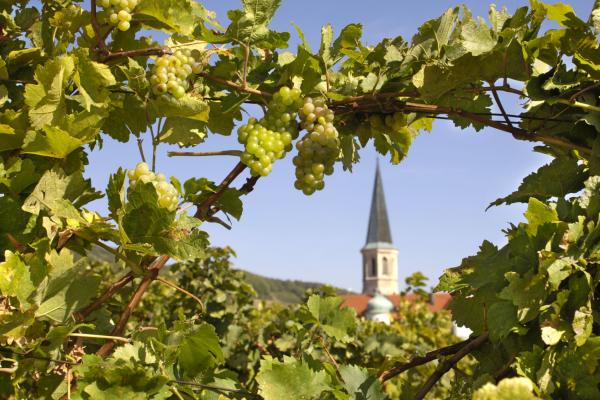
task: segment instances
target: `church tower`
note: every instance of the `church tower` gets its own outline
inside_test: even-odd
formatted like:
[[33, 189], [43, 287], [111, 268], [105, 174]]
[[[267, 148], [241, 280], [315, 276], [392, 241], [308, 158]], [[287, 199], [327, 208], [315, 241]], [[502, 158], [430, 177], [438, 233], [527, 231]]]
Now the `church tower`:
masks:
[[398, 293], [398, 281], [397, 260], [398, 250], [393, 246], [379, 165], [377, 164], [369, 220], [367, 237], [365, 246], [361, 250], [363, 261], [363, 293], [370, 295], [380, 294], [387, 295]]

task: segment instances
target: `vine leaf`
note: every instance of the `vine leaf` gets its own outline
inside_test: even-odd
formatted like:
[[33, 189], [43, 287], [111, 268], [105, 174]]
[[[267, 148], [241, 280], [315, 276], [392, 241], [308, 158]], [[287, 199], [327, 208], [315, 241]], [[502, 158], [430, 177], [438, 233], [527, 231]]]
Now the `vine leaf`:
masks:
[[31, 281], [29, 269], [18, 255], [6, 249], [4, 256], [5, 261], [0, 264], [0, 291], [3, 296], [13, 296], [18, 299], [22, 308], [28, 303], [28, 299], [35, 290], [35, 287]]
[[73, 137], [65, 131], [55, 126], [43, 126], [43, 133], [38, 131], [30, 131], [26, 137], [23, 146], [23, 153], [28, 154], [33, 154], [48, 157], [62, 159], [66, 157], [72, 152], [79, 148], [83, 144], [81, 140]]
[[319, 399], [321, 394], [325, 391], [330, 389], [330, 378], [324, 370], [318, 371], [313, 370], [307, 365], [298, 360], [285, 356], [282, 361], [275, 360], [269, 357], [261, 361], [260, 371], [256, 379], [259, 384], [260, 394], [267, 400], [296, 399]]
[[547, 223], [552, 223], [557, 221], [558, 219], [557, 211], [552, 207], [534, 198], [529, 198], [528, 207], [525, 216], [528, 222], [527, 230], [529, 234], [533, 235], [537, 234], [539, 227]]
[[281, 3], [281, 0], [242, 0], [243, 10], [230, 10], [228, 13], [231, 23], [227, 29], [226, 33], [227, 37], [239, 43], [252, 43], [258, 47], [270, 49], [281, 48], [287, 47], [287, 42], [290, 36], [286, 31], [281, 33], [270, 30], [268, 26]]
[[488, 207], [497, 206], [503, 204], [511, 204], [519, 202], [528, 202], [531, 196], [539, 200], [546, 200], [552, 197], [563, 197], [568, 194], [577, 192], [584, 188], [584, 183], [587, 177], [584, 166], [579, 164], [575, 159], [562, 157], [555, 159], [550, 163], [541, 167], [535, 172], [527, 176], [516, 191], [506, 197], [500, 198], [491, 203]]
[[340, 367], [340, 373], [344, 386], [349, 395], [354, 395], [356, 400], [383, 400], [387, 398], [384, 392], [381, 384], [378, 379], [368, 373], [367, 369], [354, 365], [344, 365]]
[[75, 173], [70, 175], [66, 175], [63, 170], [57, 168], [49, 171], [45, 172], [32, 192], [24, 202], [22, 209], [32, 214], [39, 215], [42, 211], [48, 212], [52, 215], [65, 218], [73, 218], [78, 219], [79, 214], [75, 207], [82, 206], [88, 202], [102, 197], [101, 193], [97, 192], [92, 189], [90, 180], [85, 180], [80, 173]]
[[144, 24], [152, 28], [170, 30], [183, 35], [190, 35], [199, 23], [203, 22], [204, 11], [203, 7], [193, 1], [187, 0], [141, 0], [136, 7], [135, 11], [141, 15], [152, 17], [155, 21], [149, 21], [145, 20]]
[[317, 295], [311, 295], [306, 304], [310, 317], [307, 321], [316, 323], [328, 335], [343, 342], [351, 341], [352, 334], [356, 328], [356, 320], [355, 322], [356, 312], [351, 308], [347, 308], [340, 309], [343, 299], [339, 297], [321, 297]]
[[47, 124], [58, 124], [66, 114], [66, 106], [64, 92], [66, 88], [67, 82], [72, 76], [74, 72], [74, 62], [72, 56], [62, 56], [53, 58], [45, 64], [38, 66], [35, 72], [35, 79], [38, 84], [30, 84], [26, 85], [24, 94], [25, 102], [29, 107], [29, 117], [34, 128], [40, 128]]

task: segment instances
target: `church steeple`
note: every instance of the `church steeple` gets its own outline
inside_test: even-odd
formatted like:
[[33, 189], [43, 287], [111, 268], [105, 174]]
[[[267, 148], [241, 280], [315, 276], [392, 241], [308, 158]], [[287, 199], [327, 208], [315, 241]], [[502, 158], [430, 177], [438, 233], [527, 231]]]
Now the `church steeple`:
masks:
[[379, 163], [377, 162], [374, 182], [366, 243], [361, 251], [363, 256], [363, 293], [371, 295], [378, 293], [385, 295], [396, 294], [398, 290], [397, 258], [398, 250], [393, 246], [391, 233], [384, 193]]
[[378, 160], [376, 166], [375, 180], [373, 188], [371, 205], [366, 243], [367, 244], [383, 243], [392, 244], [392, 239], [390, 229], [388, 216], [380, 170]]

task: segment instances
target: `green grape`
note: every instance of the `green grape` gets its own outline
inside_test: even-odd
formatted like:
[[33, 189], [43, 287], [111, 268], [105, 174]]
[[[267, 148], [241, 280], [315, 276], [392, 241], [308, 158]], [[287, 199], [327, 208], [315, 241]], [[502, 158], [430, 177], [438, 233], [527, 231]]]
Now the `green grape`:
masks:
[[267, 176], [272, 170], [273, 162], [284, 157], [286, 152], [291, 150], [291, 142], [299, 135], [296, 119], [297, 115], [296, 111], [302, 102], [300, 89], [293, 89], [283, 86], [273, 96], [267, 107], [265, 115], [260, 121], [252, 118], [238, 129], [238, 141], [245, 146], [245, 150], [240, 157], [241, 162], [249, 167], [252, 175], [257, 176]]
[[122, 9], [118, 14], [118, 19], [121, 21], [125, 21], [129, 22], [131, 19], [131, 15], [126, 11]]
[[108, 16], [108, 22], [112, 25], [116, 27], [121, 31], [127, 31], [130, 27], [130, 22], [132, 18], [131, 14], [130, 14], [137, 4], [137, 0], [100, 0], [99, 4], [105, 11]]
[[190, 50], [177, 50], [173, 55], [164, 55], [158, 58], [154, 65], [149, 79], [152, 85], [152, 90], [155, 94], [160, 95], [170, 93], [174, 98], [179, 99], [183, 97], [190, 86], [189, 78], [193, 74], [195, 70], [199, 70], [198, 64], [192, 54]]
[[126, 21], [120, 21], [117, 26], [119, 30], [123, 31], [127, 31], [130, 27], [130, 23]]
[[170, 211], [176, 211], [178, 204], [178, 200], [179, 194], [174, 186], [167, 182], [164, 174], [154, 174], [145, 162], [139, 162], [134, 169], [128, 170], [127, 174], [130, 182], [130, 187], [135, 187], [137, 182], [150, 183], [155, 187], [158, 198], [158, 205]]
[[293, 163], [296, 168], [296, 180], [294, 184], [295, 188], [302, 191], [306, 195], [312, 195], [315, 191], [324, 189], [324, 175], [330, 175], [333, 171], [334, 162], [339, 157], [340, 145], [338, 132], [333, 124], [334, 114], [321, 99], [315, 100], [306, 97], [299, 111], [302, 127], [309, 132], [296, 144], [298, 155], [293, 159]]

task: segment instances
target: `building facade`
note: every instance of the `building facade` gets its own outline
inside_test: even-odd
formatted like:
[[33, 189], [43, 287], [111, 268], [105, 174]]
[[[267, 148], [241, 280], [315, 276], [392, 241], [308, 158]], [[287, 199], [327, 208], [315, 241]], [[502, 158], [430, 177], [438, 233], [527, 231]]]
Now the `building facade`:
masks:
[[[358, 315], [371, 320], [389, 324], [397, 317], [398, 307], [401, 301], [419, 301], [420, 296], [413, 293], [399, 295], [398, 268], [398, 250], [393, 244], [379, 164], [377, 164], [371, 202], [366, 242], [361, 250], [362, 256], [362, 276], [363, 288], [361, 294], [349, 294], [343, 296], [344, 300], [343, 306], [355, 309]], [[450, 294], [441, 292], [431, 294], [427, 306], [429, 310], [435, 312], [447, 308], [451, 300]], [[453, 322], [452, 333], [457, 336], [464, 339], [468, 338], [472, 332], [467, 328], [459, 327]]]
[[398, 293], [398, 263], [397, 261], [398, 251], [393, 244], [385, 199], [379, 164], [377, 164], [370, 211], [366, 242], [364, 246], [361, 250], [362, 256], [362, 270], [363, 294], [374, 296], [377, 293], [384, 295], [392, 295]]

